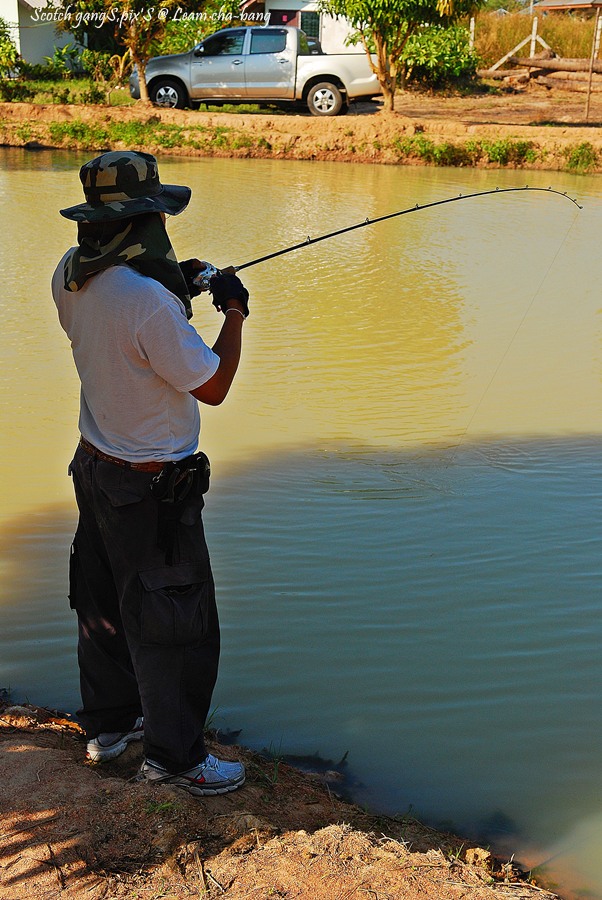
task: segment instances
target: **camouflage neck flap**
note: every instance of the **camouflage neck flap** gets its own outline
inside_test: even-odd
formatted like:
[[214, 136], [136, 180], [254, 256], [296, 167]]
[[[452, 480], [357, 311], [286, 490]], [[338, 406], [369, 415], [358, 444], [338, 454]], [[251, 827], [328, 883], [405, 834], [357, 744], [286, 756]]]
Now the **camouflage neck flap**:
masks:
[[159, 282], [181, 300], [185, 307], [187, 318], [192, 318], [192, 307], [188, 288], [161, 218], [156, 212], [115, 221], [95, 224], [80, 223], [78, 230], [79, 247], [74, 249], [66, 259], [64, 271], [64, 284], [67, 291], [78, 292], [91, 276], [112, 266], [129, 265], [142, 274]]

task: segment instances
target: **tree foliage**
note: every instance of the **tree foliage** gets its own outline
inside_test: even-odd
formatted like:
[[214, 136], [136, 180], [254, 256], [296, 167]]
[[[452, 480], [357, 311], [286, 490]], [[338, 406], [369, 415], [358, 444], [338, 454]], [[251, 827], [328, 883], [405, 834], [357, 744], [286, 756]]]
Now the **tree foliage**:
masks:
[[481, 4], [483, 0], [319, 0], [320, 10], [333, 16], [346, 18], [354, 29], [350, 38], [351, 43], [361, 43], [378, 78], [384, 99], [385, 110], [393, 110], [395, 93], [403, 67], [403, 53], [410, 38], [423, 28], [430, 26], [447, 26], [472, 12]]
[[6, 76], [16, 63], [18, 56], [16, 45], [11, 35], [11, 30], [8, 24], [4, 20], [0, 18], [0, 77]]
[[177, 15], [167, 21], [164, 36], [161, 42], [161, 53], [165, 54], [186, 52], [209, 35], [224, 27], [233, 27], [241, 24], [239, 0], [206, 0], [202, 5], [196, 4], [196, 9], [188, 14]]

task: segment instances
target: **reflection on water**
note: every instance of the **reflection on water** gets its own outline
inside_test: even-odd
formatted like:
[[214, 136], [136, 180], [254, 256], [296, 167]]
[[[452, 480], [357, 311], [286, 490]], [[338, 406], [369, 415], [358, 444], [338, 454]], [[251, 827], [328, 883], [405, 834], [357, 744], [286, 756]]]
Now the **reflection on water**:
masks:
[[[514, 195], [460, 203], [361, 230], [244, 272], [252, 297], [243, 367], [225, 406], [203, 411], [203, 441], [216, 473], [205, 516], [223, 613], [224, 657], [216, 699], [223, 725], [242, 729], [246, 743], [338, 759], [348, 750], [358, 799], [390, 811], [413, 810], [432, 821], [447, 820], [537, 864], [550, 859], [572, 887], [602, 890], [598, 790], [602, 739], [597, 718], [602, 677], [599, 556], [602, 480], [597, 244], [602, 208], [597, 180], [556, 176], [553, 184], [585, 201], [583, 214], [548, 195]], [[0, 374], [3, 415], [3, 525], [0, 535], [0, 687], [10, 683], [17, 697], [73, 709], [77, 703], [73, 621], [66, 599], [66, 559], [75, 517], [66, 470], [76, 439], [78, 385], [46, 286], [54, 265], [72, 238], [72, 226], [51, 211], [80, 200], [76, 171], [80, 156], [0, 153], [0, 198], [14, 198], [14, 242], [0, 247], [0, 273], [7, 288], [0, 314], [2, 357], [11, 361]], [[524, 174], [217, 160], [163, 160], [163, 180], [193, 186], [192, 208], [168, 224], [180, 257], [198, 255], [221, 265], [240, 263], [301, 239], [401, 208], [471, 190], [524, 183]], [[39, 172], [43, 169], [49, 232], [33, 268], [29, 237], [39, 226]], [[207, 301], [196, 301], [197, 326], [211, 339], [219, 321]], [[569, 848], [585, 829], [578, 856]]]

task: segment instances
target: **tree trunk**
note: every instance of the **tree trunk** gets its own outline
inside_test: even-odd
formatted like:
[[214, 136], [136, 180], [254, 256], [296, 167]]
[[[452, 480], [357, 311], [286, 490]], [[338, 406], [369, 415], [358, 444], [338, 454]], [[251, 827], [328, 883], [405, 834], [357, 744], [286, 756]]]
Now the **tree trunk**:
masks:
[[385, 42], [379, 34], [375, 34], [374, 37], [376, 47], [377, 67], [377, 75], [383, 96], [383, 111], [389, 113], [394, 112], [394, 101], [396, 85], [396, 75], [394, 69], [392, 72], [390, 61]]
[[395, 93], [390, 88], [389, 84], [381, 82], [381, 88], [383, 96], [383, 112], [390, 113], [394, 112], [394, 107]]
[[140, 91], [140, 103], [150, 104], [150, 99], [146, 79], [146, 59], [137, 58], [132, 54], [136, 67], [137, 65]]

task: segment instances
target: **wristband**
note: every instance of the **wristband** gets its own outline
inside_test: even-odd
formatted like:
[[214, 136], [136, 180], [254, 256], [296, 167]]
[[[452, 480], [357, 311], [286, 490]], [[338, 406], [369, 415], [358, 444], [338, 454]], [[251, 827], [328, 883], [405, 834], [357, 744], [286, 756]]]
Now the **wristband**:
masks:
[[245, 321], [246, 317], [242, 311], [237, 308], [233, 307], [231, 307], [226, 310], [224, 314], [226, 316], [228, 313], [233, 311], [239, 314]]

